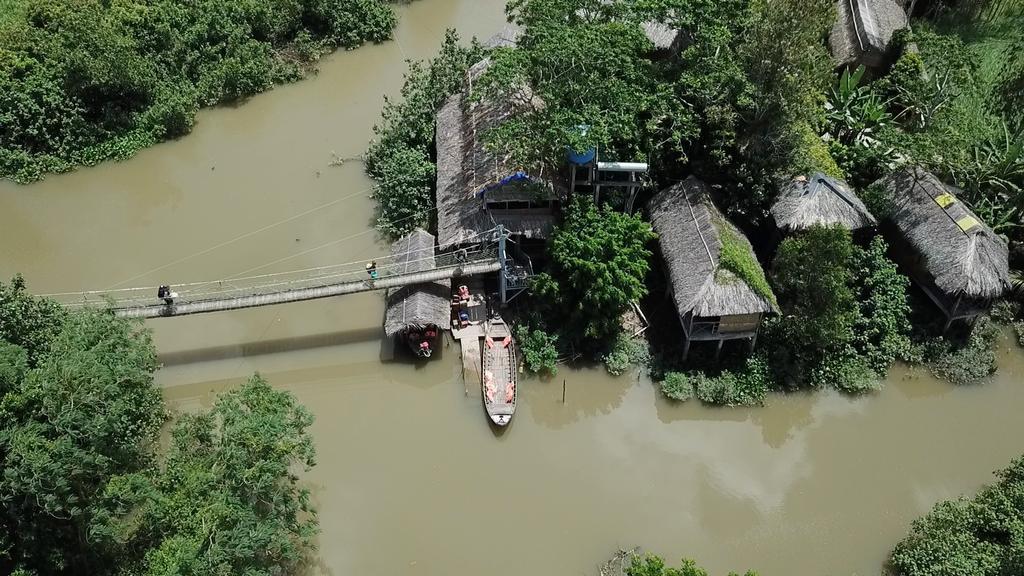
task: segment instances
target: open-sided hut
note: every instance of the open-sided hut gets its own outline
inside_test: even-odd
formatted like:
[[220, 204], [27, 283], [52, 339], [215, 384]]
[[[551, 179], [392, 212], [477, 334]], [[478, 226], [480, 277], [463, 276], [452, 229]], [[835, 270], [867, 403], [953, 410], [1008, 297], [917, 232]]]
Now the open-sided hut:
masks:
[[848, 184], [817, 171], [809, 176], [800, 176], [793, 179], [782, 188], [777, 200], [770, 210], [777, 227], [783, 233], [798, 232], [816, 225], [830, 226], [838, 224], [852, 231], [877, 226], [877, 221]]
[[438, 238], [443, 247], [476, 242], [480, 234], [501, 224], [512, 234], [527, 238], [546, 239], [551, 232], [565, 187], [555, 174], [541, 167], [532, 167], [519, 165], [508, 152], [489, 149], [484, 140], [486, 133], [512, 117], [544, 105], [527, 86], [510, 87], [502, 97], [475, 99], [471, 97], [473, 86], [490, 66], [489, 57], [468, 69], [464, 90], [448, 99], [436, 116]]
[[729, 249], [742, 251], [756, 266], [757, 260], [749, 242], [741, 232], [719, 212], [712, 202], [703, 183], [693, 176], [658, 193], [649, 204], [650, 217], [654, 231], [658, 234], [661, 254], [668, 274], [670, 291], [684, 331], [684, 361], [692, 341], [718, 341], [718, 352], [725, 340], [748, 339], [753, 348], [762, 316], [774, 309], [770, 299], [758, 293], [742, 279], [721, 265], [723, 243], [730, 243]]
[[[444, 280], [400, 287], [388, 291], [386, 295], [385, 333], [388, 338], [398, 338], [404, 341], [417, 353], [421, 353], [421, 343], [427, 340], [429, 349], [433, 348], [442, 329], [448, 325], [451, 313], [450, 300], [451, 296], [450, 281]], [[391, 249], [396, 273], [407, 274], [435, 268], [435, 237], [422, 229], [417, 229], [393, 244]], [[426, 336], [431, 332], [435, 333], [434, 339]]]
[[954, 320], [972, 318], [987, 310], [993, 301], [1003, 295], [1010, 286], [1007, 243], [955, 197], [956, 189], [945, 185], [935, 176], [919, 167], [904, 169], [881, 180], [890, 209], [884, 229], [893, 246], [895, 258], [928, 296], [947, 316], [946, 328]]
[[894, 32], [908, 26], [908, 18], [902, 7], [895, 0], [837, 0], [837, 19], [830, 33], [829, 42], [832, 55], [838, 65], [854, 65], [862, 64], [868, 67], [878, 68], [885, 65], [890, 42]]

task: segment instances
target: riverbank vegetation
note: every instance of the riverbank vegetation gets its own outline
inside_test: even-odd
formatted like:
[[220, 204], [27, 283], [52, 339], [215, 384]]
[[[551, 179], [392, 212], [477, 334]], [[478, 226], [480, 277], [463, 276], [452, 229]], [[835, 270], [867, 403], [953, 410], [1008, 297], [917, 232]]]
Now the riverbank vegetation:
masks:
[[140, 149], [190, 132], [200, 107], [233, 102], [269, 89], [273, 84], [298, 79], [323, 52], [388, 39], [396, 21], [393, 9], [387, 0], [268, 0], [176, 2], [171, 0], [102, 2], [98, 0], [9, 0], [0, 4], [0, 145], [0, 176], [25, 182], [110, 159], [125, 159]]
[[375, 180], [373, 195], [377, 205], [377, 227], [387, 238], [396, 239], [418, 227], [429, 228], [434, 211], [436, 179], [435, 114], [446, 99], [460, 90], [466, 69], [482, 57], [483, 50], [475, 41], [468, 47], [460, 46], [458, 34], [449, 29], [436, 57], [427, 62], [410, 62], [398, 101], [385, 100], [381, 122], [374, 127], [375, 140], [370, 144], [365, 156], [366, 173]]
[[1011, 463], [1009, 467], [996, 473], [998, 481], [981, 489], [974, 497], [939, 502], [927, 515], [914, 521], [907, 537], [897, 544], [890, 558], [890, 564], [898, 576], [951, 576], [958, 575], [997, 576], [1024, 573], [1024, 456]]
[[179, 418], [171, 429], [169, 446], [162, 450], [159, 437], [169, 419], [160, 391], [152, 381], [158, 364], [153, 343], [140, 324], [97, 310], [67, 311], [55, 303], [28, 295], [20, 277], [8, 284], [0, 283], [0, 501], [0, 572], [22, 576], [53, 574], [281, 574], [296, 570], [311, 549], [318, 524], [306, 490], [298, 488], [294, 470], [313, 465], [313, 442], [307, 431], [312, 417], [287, 393], [276, 391], [258, 376], [240, 388], [219, 397], [212, 410]]

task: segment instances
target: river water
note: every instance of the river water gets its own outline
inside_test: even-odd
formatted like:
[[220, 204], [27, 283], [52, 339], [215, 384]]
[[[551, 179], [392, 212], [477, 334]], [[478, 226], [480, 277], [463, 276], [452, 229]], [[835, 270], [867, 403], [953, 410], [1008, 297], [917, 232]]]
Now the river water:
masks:
[[[715, 574], [756, 568], [763, 576], [878, 575], [887, 553], [913, 520], [941, 499], [973, 491], [1023, 449], [1024, 354], [1007, 340], [999, 350], [1000, 372], [989, 384], [957, 389], [918, 370], [895, 368], [883, 392], [856, 400], [829, 392], [772, 397], [763, 409], [720, 409], [668, 403], [644, 378], [607, 376], [599, 369], [562, 370], [554, 381], [524, 381], [513, 427], [498, 436], [488, 427], [477, 395], [465, 392], [455, 346], [424, 366], [381, 361], [381, 295], [363, 294], [328, 300], [150, 322], [165, 367], [156, 377], [172, 406], [183, 411], [209, 406], [214, 396], [258, 370], [276, 386], [292, 391], [314, 413], [319, 465], [306, 475], [323, 525], [314, 575], [588, 574], [616, 548], [639, 545], [670, 558], [693, 557]], [[355, 260], [387, 251], [373, 232], [369, 183], [356, 160], [332, 167], [333, 158], [355, 157], [363, 151], [386, 94], [397, 95], [406, 58], [426, 58], [435, 51], [446, 27], [485, 38], [503, 24], [501, 0], [427, 0], [403, 6], [395, 42], [326, 57], [317, 76], [254, 98], [241, 106], [202, 112], [191, 136], [144, 151], [129, 161], [80, 170], [25, 187], [0, 181], [0, 278], [21, 271], [35, 293], [150, 286], [299, 269]]]

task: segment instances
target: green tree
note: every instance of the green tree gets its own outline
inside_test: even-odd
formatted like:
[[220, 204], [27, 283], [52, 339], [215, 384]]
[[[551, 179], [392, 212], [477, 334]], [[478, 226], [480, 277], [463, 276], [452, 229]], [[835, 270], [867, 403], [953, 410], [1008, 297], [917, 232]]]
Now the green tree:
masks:
[[1018, 458], [1007, 469], [997, 472], [998, 482], [985, 487], [975, 497], [940, 502], [927, 515], [914, 521], [909, 534], [897, 544], [891, 556], [891, 565], [900, 576], [956, 576], [968, 574], [982, 576], [998, 576], [1024, 573], [1024, 469], [1024, 458]]
[[608, 347], [620, 329], [620, 317], [631, 301], [640, 299], [646, 294], [645, 277], [649, 269], [650, 252], [646, 245], [655, 238], [649, 224], [638, 217], [617, 212], [606, 206], [599, 209], [588, 198], [576, 197], [567, 208], [564, 222], [555, 232], [550, 243], [551, 273], [538, 275], [532, 291], [546, 306], [546, 317], [550, 319], [549, 325], [559, 326], [563, 339], [592, 348]]
[[[41, 349], [33, 368], [29, 368], [29, 352], [7, 342], [0, 357], [0, 377], [8, 391], [0, 403], [0, 456], [3, 473], [0, 477], [0, 500], [3, 504], [2, 518], [7, 535], [0, 566], [25, 569], [42, 574], [71, 573], [101, 574], [109, 565], [109, 558], [97, 553], [90, 541], [88, 525], [96, 513], [96, 501], [110, 477], [140, 469], [150, 462], [155, 441], [164, 416], [162, 396], [151, 380], [156, 367], [155, 351], [147, 333], [139, 331], [139, 325], [102, 312], [82, 311], [68, 316]], [[3, 307], [0, 314], [7, 318], [9, 307]]]
[[469, 47], [460, 46], [458, 35], [452, 30], [448, 30], [438, 55], [427, 63], [411, 62], [403, 84], [400, 101], [385, 100], [381, 123], [374, 127], [375, 138], [366, 152], [366, 172], [375, 182], [373, 196], [377, 203], [377, 227], [388, 236], [396, 239], [417, 227], [427, 227], [434, 207], [434, 194], [436, 186], [436, 151], [434, 147], [435, 114], [447, 98], [461, 89], [466, 69], [482, 57], [482, 49], [475, 42]]
[[294, 573], [312, 550], [318, 525], [308, 489], [301, 488], [295, 471], [315, 465], [314, 443], [307, 430], [314, 420], [290, 393], [275, 390], [258, 374], [239, 388], [220, 395], [210, 412], [183, 416], [174, 426], [166, 458], [159, 466], [115, 477], [105, 488], [103, 510], [91, 523], [91, 535], [103, 549], [123, 557], [120, 574], [183, 574], [268, 576]]
[[880, 238], [874, 239], [866, 250], [854, 245], [847, 229], [838, 227], [815, 227], [782, 243], [773, 266], [773, 279], [783, 315], [768, 324], [768, 347], [773, 368], [788, 385], [817, 387], [830, 385], [852, 393], [876, 388], [880, 379], [896, 359], [906, 359], [911, 355], [909, 312], [906, 293], [909, 282], [886, 256], [887, 244]]
[[124, 159], [143, 147], [190, 131], [197, 107], [241, 99], [266, 90], [275, 83], [298, 79], [322, 50], [387, 39], [396, 20], [390, 3], [383, 0], [242, 0], [238, 2], [157, 0], [19, 0], [17, 8], [0, 17], [0, 176], [25, 182], [41, 178], [47, 172], [60, 172], [110, 159]]
[[60, 328], [65, 316], [64, 310], [55, 302], [34, 297], [27, 293], [24, 279], [18, 274], [7, 285], [0, 281], [0, 340], [23, 348], [27, 354], [30, 365], [46, 352], [50, 341]]

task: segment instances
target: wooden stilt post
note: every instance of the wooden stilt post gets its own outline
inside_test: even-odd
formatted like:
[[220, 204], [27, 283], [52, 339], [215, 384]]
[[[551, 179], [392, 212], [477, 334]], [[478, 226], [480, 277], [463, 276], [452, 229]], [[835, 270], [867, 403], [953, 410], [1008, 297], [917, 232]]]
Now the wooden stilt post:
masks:
[[717, 363], [719, 360], [724, 341], [724, 340], [720, 339], [717, 341], [717, 345], [715, 355], [715, 362]]
[[942, 332], [944, 335], [951, 325], [954, 319], [954, 317], [959, 307], [960, 301], [961, 303], [962, 296], [958, 296], [956, 301], [952, 310], [947, 313], [947, 321]]
[[682, 362], [686, 362], [690, 346], [690, 340], [687, 336], [684, 341], [684, 344], [682, 358]]
[[563, 405], [565, 403], [566, 397], [566, 382], [564, 378], [563, 381], [562, 400]]

